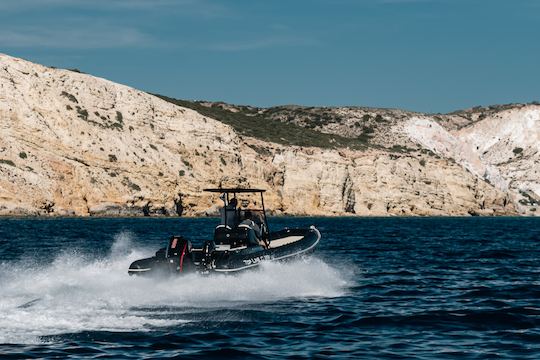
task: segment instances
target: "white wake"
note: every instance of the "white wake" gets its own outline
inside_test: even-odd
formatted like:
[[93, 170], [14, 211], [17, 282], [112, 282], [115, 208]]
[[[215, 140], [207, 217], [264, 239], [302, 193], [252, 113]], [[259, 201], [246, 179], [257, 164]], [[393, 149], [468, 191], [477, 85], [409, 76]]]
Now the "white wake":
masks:
[[143, 331], [156, 327], [177, 325], [187, 321], [178, 316], [166, 316], [167, 308], [179, 312], [183, 308], [225, 308], [240, 303], [271, 302], [288, 298], [319, 297], [333, 297], [342, 295], [346, 290], [348, 282], [347, 276], [318, 259], [312, 258], [286, 263], [265, 263], [259, 269], [236, 275], [224, 275], [208, 276], [191, 275], [170, 279], [159, 280], [139, 277], [130, 277], [127, 273], [128, 266], [134, 260], [153, 255], [153, 250], [133, 248], [129, 232], [118, 235], [107, 256], [95, 259], [84, 254], [62, 253], [49, 265], [45, 267], [26, 263], [2, 263], [0, 267], [0, 343], [31, 343], [40, 341], [40, 336], [96, 330], [115, 331]]

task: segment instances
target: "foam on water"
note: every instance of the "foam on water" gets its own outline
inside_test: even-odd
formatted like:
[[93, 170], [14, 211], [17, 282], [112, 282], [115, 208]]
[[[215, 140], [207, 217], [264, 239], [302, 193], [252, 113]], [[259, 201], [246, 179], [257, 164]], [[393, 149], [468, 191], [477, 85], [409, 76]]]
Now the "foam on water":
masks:
[[[160, 280], [129, 276], [126, 271], [130, 263], [137, 259], [150, 256], [155, 249], [133, 248], [130, 233], [122, 233], [117, 236], [107, 256], [98, 259], [87, 254], [65, 252], [61, 254], [46, 266], [29, 263], [2, 263], [0, 269], [0, 343], [32, 343], [40, 341], [39, 336], [94, 330], [119, 331], [142, 331], [157, 327], [178, 325], [189, 321], [181, 318], [182, 308], [200, 307], [204, 308], [227, 307], [239, 302], [246, 303], [268, 302], [297, 297], [333, 297], [343, 295], [348, 283], [347, 276], [316, 258], [308, 258], [288, 263], [265, 263], [257, 270], [236, 275], [206, 276], [191, 275], [177, 278]], [[172, 309], [176, 316], [166, 316]]]

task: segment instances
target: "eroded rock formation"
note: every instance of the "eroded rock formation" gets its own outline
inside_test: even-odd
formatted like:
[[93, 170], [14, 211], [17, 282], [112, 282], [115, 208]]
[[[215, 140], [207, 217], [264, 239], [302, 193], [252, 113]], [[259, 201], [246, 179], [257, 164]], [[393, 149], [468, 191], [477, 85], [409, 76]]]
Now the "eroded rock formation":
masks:
[[[401, 112], [399, 118], [388, 115], [384, 128], [374, 130], [366, 149], [308, 147], [285, 145], [242, 135], [225, 123], [135, 89], [92, 76], [67, 70], [54, 69], [0, 54], [0, 215], [201, 215], [215, 213], [216, 207], [213, 197], [201, 192], [202, 188], [218, 186], [250, 186], [268, 188], [267, 205], [277, 213], [316, 215], [426, 215], [513, 214], [517, 211], [534, 215], [540, 192], [538, 177], [538, 130], [540, 107], [533, 105], [510, 109], [459, 128], [451, 121], [427, 115]], [[315, 129], [322, 132], [337, 132], [347, 128], [347, 115], [355, 109], [332, 109], [341, 114], [344, 123]], [[355, 130], [343, 134], [349, 137]]]

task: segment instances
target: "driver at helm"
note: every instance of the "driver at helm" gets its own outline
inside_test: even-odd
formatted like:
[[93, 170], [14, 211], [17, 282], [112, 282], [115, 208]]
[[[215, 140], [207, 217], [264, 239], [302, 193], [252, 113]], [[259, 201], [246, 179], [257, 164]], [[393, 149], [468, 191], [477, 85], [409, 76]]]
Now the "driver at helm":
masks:
[[244, 214], [244, 219], [240, 224], [240, 225], [249, 227], [249, 228], [253, 230], [255, 237], [250, 236], [249, 239], [249, 245], [255, 246], [258, 245], [264, 246], [264, 242], [260, 241], [262, 237], [262, 231], [260, 227], [253, 221], [253, 215], [251, 211], [250, 210], [246, 210]]

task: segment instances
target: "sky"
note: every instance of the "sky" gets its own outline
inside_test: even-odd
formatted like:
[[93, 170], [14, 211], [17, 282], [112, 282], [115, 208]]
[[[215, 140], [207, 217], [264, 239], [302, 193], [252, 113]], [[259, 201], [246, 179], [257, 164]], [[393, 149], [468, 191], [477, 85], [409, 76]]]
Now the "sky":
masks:
[[261, 106], [292, 104], [311, 106], [365, 106], [395, 108], [427, 112], [442, 113], [475, 106], [540, 100], [540, 0], [233, 0], [225, 1], [203, 0], [0, 0], [0, 52], [50, 66], [74, 68], [146, 91], [183, 99], [220, 101]]

